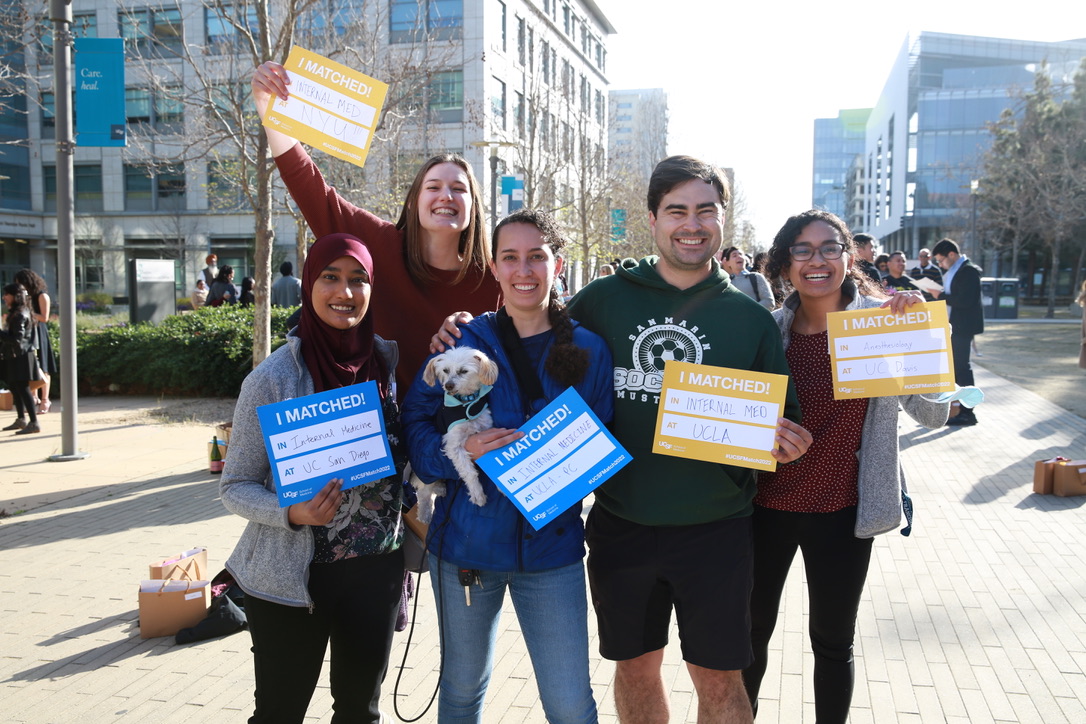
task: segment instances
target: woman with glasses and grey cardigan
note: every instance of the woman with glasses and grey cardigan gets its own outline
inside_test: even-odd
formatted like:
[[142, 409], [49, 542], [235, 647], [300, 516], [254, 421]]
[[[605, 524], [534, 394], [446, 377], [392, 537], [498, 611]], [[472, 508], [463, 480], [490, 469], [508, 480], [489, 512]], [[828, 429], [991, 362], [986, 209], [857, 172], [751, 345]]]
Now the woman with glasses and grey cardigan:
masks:
[[814, 439], [804, 456], [772, 473], [760, 473], [754, 516], [754, 581], [751, 598], [753, 665], [744, 671], [744, 683], [756, 713], [759, 687], [766, 669], [768, 648], [787, 575], [797, 549], [803, 554], [810, 604], [810, 635], [814, 658], [815, 713], [819, 724], [844, 724], [848, 717], [854, 683], [853, 652], [856, 616], [867, 573], [874, 536], [894, 530], [910, 515], [900, 463], [897, 426], [899, 405], [920, 424], [934, 429], [945, 424], [950, 406], [919, 395], [834, 400], [826, 315], [838, 311], [884, 307], [897, 314], [922, 301], [920, 294], [899, 293], [888, 299], [854, 264], [856, 253], [852, 236], [844, 222], [829, 212], [812, 210], [790, 218], [775, 237], [767, 267], [772, 283], [782, 278], [793, 291], [775, 313], [802, 411], [803, 423]]

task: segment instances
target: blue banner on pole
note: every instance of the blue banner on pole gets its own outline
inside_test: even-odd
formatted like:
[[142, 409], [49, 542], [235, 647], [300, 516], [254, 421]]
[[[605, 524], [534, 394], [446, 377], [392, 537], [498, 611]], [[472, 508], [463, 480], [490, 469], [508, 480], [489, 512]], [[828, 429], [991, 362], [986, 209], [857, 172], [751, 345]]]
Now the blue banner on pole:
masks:
[[76, 146], [87, 147], [126, 146], [125, 80], [123, 38], [76, 38], [75, 43], [75, 68]]
[[522, 174], [517, 174], [501, 177], [501, 191], [505, 215], [524, 207], [524, 178]]

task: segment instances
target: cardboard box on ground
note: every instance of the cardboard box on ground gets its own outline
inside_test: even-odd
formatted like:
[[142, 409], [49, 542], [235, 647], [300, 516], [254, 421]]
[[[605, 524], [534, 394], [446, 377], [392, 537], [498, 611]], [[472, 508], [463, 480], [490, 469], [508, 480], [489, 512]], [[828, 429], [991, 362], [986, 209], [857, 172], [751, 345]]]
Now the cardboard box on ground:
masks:
[[141, 582], [139, 589], [139, 614], [141, 639], [176, 635], [179, 630], [194, 626], [205, 618], [210, 604], [210, 582], [207, 567], [207, 548], [194, 548], [149, 566], [149, 578]]
[[1055, 459], [1035, 461], [1033, 487], [1034, 493], [1045, 494], [1054, 494], [1061, 497], [1067, 497], [1081, 495], [1086, 495], [1086, 460], [1070, 460], [1058, 455]]

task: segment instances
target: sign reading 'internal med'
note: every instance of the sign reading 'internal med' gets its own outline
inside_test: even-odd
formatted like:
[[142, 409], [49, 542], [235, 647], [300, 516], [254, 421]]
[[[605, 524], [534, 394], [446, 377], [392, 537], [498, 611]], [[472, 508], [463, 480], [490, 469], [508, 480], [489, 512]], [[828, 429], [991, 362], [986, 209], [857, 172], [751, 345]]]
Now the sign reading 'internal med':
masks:
[[478, 464], [537, 530], [581, 500], [633, 459], [604, 426], [572, 386], [519, 429], [526, 435], [511, 445], [496, 450], [478, 459]]
[[281, 507], [311, 499], [333, 478], [343, 479], [343, 490], [392, 475], [395, 469], [388, 443], [376, 381], [363, 383], [258, 407], [257, 411]]

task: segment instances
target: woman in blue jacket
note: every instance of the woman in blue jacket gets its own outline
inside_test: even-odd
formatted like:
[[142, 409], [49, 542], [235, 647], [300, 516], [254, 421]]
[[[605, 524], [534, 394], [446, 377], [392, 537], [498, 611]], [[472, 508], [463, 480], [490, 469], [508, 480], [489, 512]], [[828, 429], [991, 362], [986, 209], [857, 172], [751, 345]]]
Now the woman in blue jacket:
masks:
[[[434, 420], [444, 404], [442, 388], [425, 384], [420, 373], [404, 402], [404, 419], [413, 471], [426, 483], [446, 480], [446, 495], [437, 499], [428, 537], [432, 580], [438, 605], [443, 657], [439, 722], [480, 722], [491, 671], [499, 618], [506, 590], [511, 596], [532, 662], [548, 722], [595, 722], [598, 718], [589, 680], [583, 527], [579, 502], [537, 532], [485, 474], [480, 475], [487, 501], [484, 506], [473, 505], [449, 460], [441, 452], [441, 433]], [[477, 317], [463, 328], [459, 344], [481, 350], [499, 365], [499, 374], [488, 399], [495, 427], [469, 437], [465, 446], [473, 459], [520, 438], [517, 428], [571, 385], [604, 423], [610, 422], [613, 410], [612, 359], [603, 339], [572, 322], [560, 302], [554, 282], [561, 265], [556, 255], [565, 243], [551, 217], [541, 212], [523, 209], [502, 220], [493, 235], [491, 271], [501, 285], [505, 305], [500, 311]], [[469, 580], [470, 605], [466, 599], [464, 579]]]

